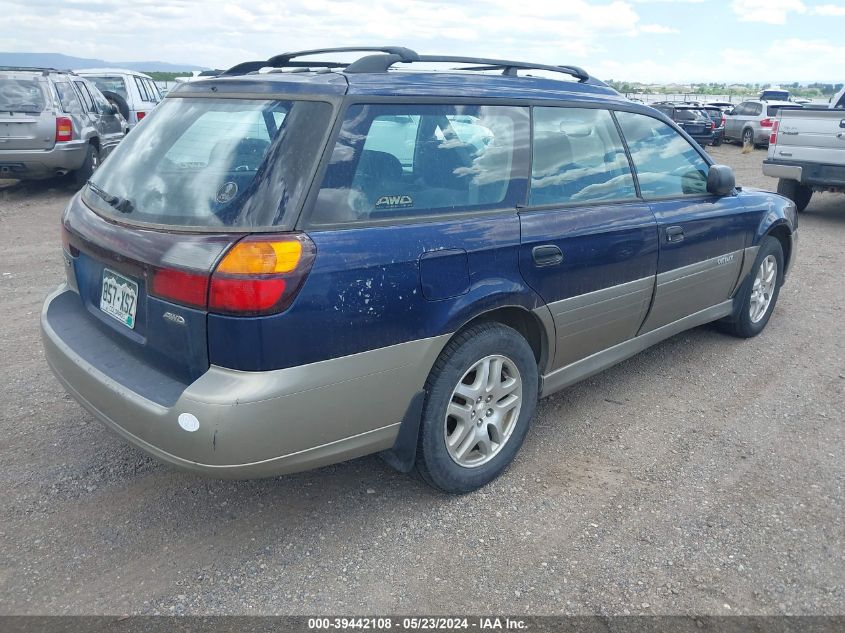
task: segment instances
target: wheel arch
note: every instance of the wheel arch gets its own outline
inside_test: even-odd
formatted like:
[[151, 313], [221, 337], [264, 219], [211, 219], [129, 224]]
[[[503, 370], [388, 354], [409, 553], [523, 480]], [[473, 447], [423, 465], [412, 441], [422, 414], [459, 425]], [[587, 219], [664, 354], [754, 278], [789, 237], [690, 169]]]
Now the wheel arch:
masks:
[[763, 237], [770, 236], [778, 240], [781, 245], [784, 257], [784, 275], [789, 270], [792, 259], [792, 232], [784, 221], [768, 228]]

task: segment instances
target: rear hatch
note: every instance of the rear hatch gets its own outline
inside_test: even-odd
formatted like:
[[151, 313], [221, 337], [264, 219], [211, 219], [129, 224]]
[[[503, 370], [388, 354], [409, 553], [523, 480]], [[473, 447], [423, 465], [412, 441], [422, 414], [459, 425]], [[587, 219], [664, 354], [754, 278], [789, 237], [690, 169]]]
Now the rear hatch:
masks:
[[7, 150], [49, 150], [55, 145], [55, 118], [52, 112], [52, 100], [49, 95], [49, 88], [47, 82], [43, 77], [27, 73], [14, 73], [0, 72], [0, 152]]
[[770, 158], [788, 161], [816, 163], [841, 167], [845, 166], [845, 112], [838, 110], [807, 108], [809, 109], [781, 109], [775, 145], [770, 151]]
[[311, 181], [334, 110], [328, 102], [266, 99], [168, 98], [137, 131], [125, 138], [66, 210], [64, 224], [70, 284], [75, 287], [90, 322], [137, 357], [187, 384], [206, 371], [212, 360], [208, 355], [208, 315], [221, 314], [250, 317], [284, 310], [298, 291], [314, 255], [308, 238], [291, 232], [291, 215]]
[[708, 116], [701, 111], [696, 109], [679, 108], [675, 110], [674, 119], [686, 132], [692, 136], [701, 136], [709, 134], [711, 130], [711, 121]]

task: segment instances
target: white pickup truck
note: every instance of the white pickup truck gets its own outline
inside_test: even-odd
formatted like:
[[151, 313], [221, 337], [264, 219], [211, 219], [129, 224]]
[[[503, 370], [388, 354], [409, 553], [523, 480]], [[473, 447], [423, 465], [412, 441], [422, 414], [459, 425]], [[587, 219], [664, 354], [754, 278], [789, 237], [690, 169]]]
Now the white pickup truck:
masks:
[[767, 157], [763, 164], [763, 174], [779, 179], [777, 191], [794, 202], [799, 212], [806, 208], [814, 191], [831, 191], [845, 193], [845, 89], [832, 99], [829, 107], [806, 107], [802, 109], [783, 109], [773, 126]]

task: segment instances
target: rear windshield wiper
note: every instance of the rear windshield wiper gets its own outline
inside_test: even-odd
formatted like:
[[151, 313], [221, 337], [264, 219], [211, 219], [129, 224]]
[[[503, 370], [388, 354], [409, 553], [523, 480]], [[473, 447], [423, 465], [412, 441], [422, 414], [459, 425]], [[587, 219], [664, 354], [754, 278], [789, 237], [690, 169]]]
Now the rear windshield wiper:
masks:
[[89, 189], [108, 204], [120, 212], [126, 214], [131, 213], [135, 210], [134, 205], [129, 199], [107, 193], [102, 189], [100, 187], [89, 181], [88, 184]]

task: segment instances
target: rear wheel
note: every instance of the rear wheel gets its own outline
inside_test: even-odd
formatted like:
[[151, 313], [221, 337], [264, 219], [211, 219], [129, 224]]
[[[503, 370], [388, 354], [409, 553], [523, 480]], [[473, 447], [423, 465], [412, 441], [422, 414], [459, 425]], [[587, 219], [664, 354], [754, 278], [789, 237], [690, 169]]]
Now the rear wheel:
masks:
[[803, 212], [808, 205], [812, 196], [813, 192], [812, 188], [802, 184], [794, 180], [781, 178], [778, 182], [777, 192], [792, 201], [796, 206], [797, 212]]
[[755, 148], [754, 139], [754, 131], [750, 128], [746, 128], [742, 134], [742, 141], [743, 145], [747, 145]]
[[529, 344], [517, 331], [500, 324], [488, 323], [474, 326], [457, 335], [446, 347], [437, 360], [426, 384], [427, 396], [422, 418], [416, 463], [417, 470], [427, 483], [445, 492], [464, 493], [480, 488], [499, 476], [511, 463], [524, 440], [536, 408], [538, 393], [538, 372], [536, 360]]
[[100, 164], [100, 153], [98, 148], [93, 144], [88, 144], [86, 156], [82, 166], [74, 172], [73, 176], [76, 186], [80, 188], [86, 184], [88, 180]]
[[755, 336], [764, 329], [775, 307], [783, 280], [784, 264], [783, 252], [780, 242], [775, 238], [768, 236], [762, 242], [750, 272], [736, 296], [733, 315], [721, 323], [723, 330], [737, 337], [748, 338]]

